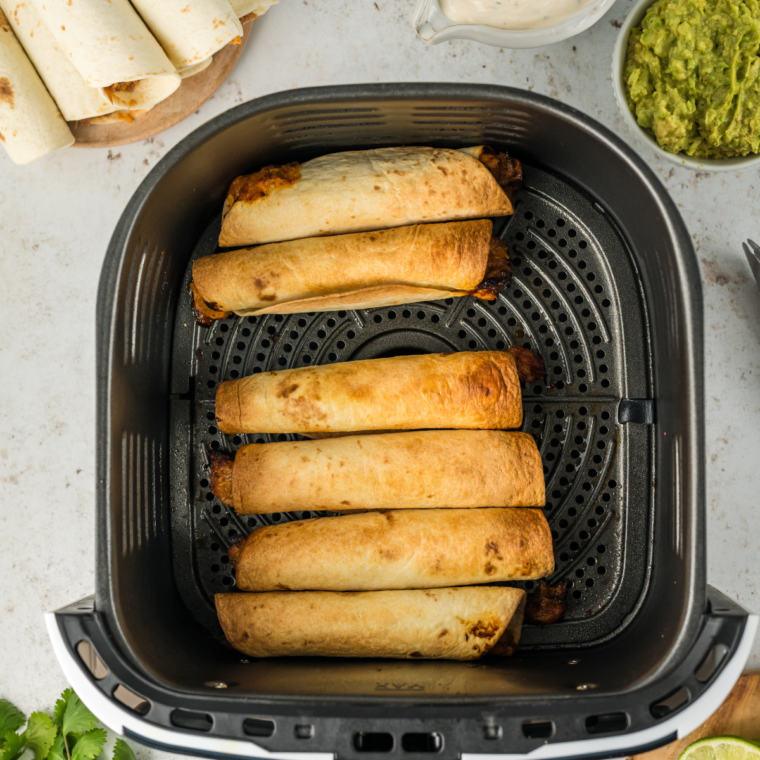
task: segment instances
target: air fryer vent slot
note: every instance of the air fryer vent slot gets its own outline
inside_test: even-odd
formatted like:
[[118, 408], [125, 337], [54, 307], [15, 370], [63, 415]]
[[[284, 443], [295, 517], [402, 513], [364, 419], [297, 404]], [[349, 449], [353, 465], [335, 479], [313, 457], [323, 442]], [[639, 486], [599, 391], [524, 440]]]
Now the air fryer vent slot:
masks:
[[394, 745], [394, 739], [392, 734], [385, 732], [359, 732], [354, 735], [353, 742], [354, 749], [358, 752], [381, 753], [392, 752]]
[[685, 706], [690, 701], [690, 695], [688, 689], [681, 687], [670, 693], [666, 698], [657, 701], [650, 706], [650, 710], [653, 717], [660, 719], [670, 715]]
[[555, 729], [554, 722], [547, 720], [529, 720], [522, 723], [522, 732], [525, 737], [531, 739], [549, 739], [554, 733]]
[[79, 642], [76, 646], [76, 650], [84, 664], [96, 680], [101, 680], [107, 676], [109, 672], [108, 668], [103, 662], [92, 643], [85, 639]]
[[122, 684], [118, 684], [113, 691], [113, 697], [130, 709], [140, 715], [145, 715], [150, 711], [151, 705], [148, 700], [140, 696]]
[[274, 733], [276, 727], [274, 721], [269, 719], [255, 718], [249, 718], [244, 720], [243, 725], [243, 729], [246, 735], [257, 737], [271, 737]]
[[[652, 443], [647, 428], [619, 424], [617, 407], [623, 397], [648, 395], [643, 311], [634, 272], [626, 248], [607, 217], [593, 209], [591, 201], [563, 181], [538, 169], [525, 167], [527, 185], [515, 195], [515, 215], [495, 220], [494, 229], [510, 247], [513, 280], [494, 303], [470, 297], [368, 310], [228, 318], [206, 328], [195, 325], [184, 294], [177, 312], [175, 343], [191, 356], [175, 354], [175, 367], [194, 367], [195, 395], [192, 407], [190, 515], [172, 510], [176, 534], [186, 543], [189, 523], [195, 572], [175, 563], [175, 573], [190, 610], [206, 628], [220, 634], [212, 602], [213, 594], [235, 589], [235, 578], [226, 548], [257, 527], [330, 514], [304, 511], [240, 517], [213, 497], [208, 478], [208, 456], [213, 449], [234, 452], [240, 445], [299, 439], [296, 435], [223, 435], [215, 424], [214, 401], [219, 382], [262, 372], [345, 361], [430, 352], [500, 350], [518, 344], [539, 353], [547, 364], [547, 380], [523, 387], [524, 431], [534, 435], [541, 451], [547, 486], [546, 514], [554, 537], [556, 569], [550, 581], [570, 583], [567, 625], [526, 626], [520, 646], [586, 643], [609, 633], [621, 624], [637, 600], [646, 560], [648, 470]], [[215, 252], [220, 219], [204, 232], [192, 259]], [[534, 582], [514, 583], [532, 592]], [[175, 378], [174, 387], [183, 387], [188, 381]], [[623, 573], [634, 579], [623, 584]], [[182, 293], [190, 278], [189, 266]], [[623, 541], [628, 553], [623, 563]]]
[[710, 680], [723, 661], [729, 650], [725, 644], [721, 643], [717, 643], [708, 653], [695, 672], [695, 677], [698, 682], [705, 683]]
[[628, 727], [629, 721], [628, 715], [623, 712], [618, 712], [591, 716], [587, 717], [585, 722], [587, 733], [592, 734], [618, 733], [623, 731]]
[[213, 725], [213, 720], [211, 716], [205, 713], [179, 709], [175, 709], [171, 714], [170, 718], [172, 725], [189, 730], [205, 732], [209, 731]]
[[402, 736], [401, 744], [404, 752], [413, 753], [436, 753], [441, 751], [443, 747], [443, 737], [440, 733], [434, 732], [428, 733], [407, 733]]

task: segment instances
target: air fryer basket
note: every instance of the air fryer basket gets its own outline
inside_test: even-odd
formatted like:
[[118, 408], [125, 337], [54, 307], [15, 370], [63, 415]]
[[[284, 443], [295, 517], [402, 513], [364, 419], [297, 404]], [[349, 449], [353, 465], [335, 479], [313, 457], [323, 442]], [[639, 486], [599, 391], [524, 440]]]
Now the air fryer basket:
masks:
[[[544, 170], [526, 165], [526, 185], [515, 197], [516, 215], [498, 221], [497, 230], [509, 245], [513, 264], [513, 282], [495, 303], [468, 298], [360, 311], [228, 319], [203, 329], [191, 318], [189, 297], [180, 299], [175, 324], [172, 379], [176, 389], [190, 387], [193, 400], [175, 404], [173, 433], [188, 441], [184, 426], [191, 425], [189, 450], [174, 449], [182, 462], [192, 461], [192, 501], [181, 492], [173, 504], [174, 576], [183, 600], [202, 627], [221, 635], [213, 605], [213, 593], [232, 590], [235, 577], [225, 552], [228, 545], [260, 525], [318, 515], [301, 512], [241, 518], [211, 496], [208, 477], [208, 451], [215, 449], [233, 450], [244, 443], [297, 439], [298, 435], [223, 436], [215, 426], [214, 401], [219, 381], [290, 367], [427, 352], [501, 349], [517, 343], [544, 356], [550, 377], [524, 389], [525, 431], [535, 434], [543, 456], [548, 498], [545, 512], [552, 525], [557, 565], [553, 580], [567, 579], [571, 585], [567, 621], [555, 626], [525, 628], [523, 644], [590, 644], [618, 629], [640, 599], [646, 579], [650, 539], [651, 479], [648, 474], [654, 446], [651, 426], [619, 422], [617, 410], [620, 398], [650, 399], [648, 342], [637, 278], [623, 241], [605, 214], [599, 212], [585, 195]], [[191, 260], [217, 249], [220, 220], [217, 216], [202, 236]], [[182, 292], [187, 292], [192, 267], [188, 265]], [[530, 590], [534, 583], [519, 584]]]
[[[539, 95], [500, 87], [398, 84], [301, 90], [274, 95], [234, 108], [186, 138], [156, 167], [134, 196], [117, 227], [104, 264], [98, 303], [98, 559], [96, 600], [61, 612], [51, 626], [58, 648], [80, 661], [83, 640], [92, 644], [108, 674], [92, 681], [95, 691], [144, 715], [137, 730], [122, 719], [121, 727], [159, 745], [236, 755], [318, 752], [347, 756], [412, 752], [522, 754], [543, 746], [543, 756], [626, 751], [674, 737], [677, 717], [687, 726], [708, 686], [728, 685], [756, 621], [705, 584], [702, 318], [699, 276], [691, 241], [672, 202], [644, 164], [614, 136], [580, 113]], [[566, 621], [550, 627], [526, 626], [519, 652], [510, 659], [488, 658], [474, 663], [312, 659], [250, 660], [225, 647], [213, 610], [213, 593], [235, 588], [225, 548], [261, 524], [317, 516], [301, 512], [241, 518], [213, 499], [208, 487], [208, 453], [285, 436], [223, 436], [214, 424], [214, 395], [219, 381], [271, 369], [430, 351], [501, 349], [525, 344], [546, 360], [547, 380], [524, 388], [525, 430], [537, 436], [548, 484], [546, 513], [555, 538], [556, 578], [572, 581]], [[493, 304], [469, 298], [362, 311], [226, 319], [202, 329], [192, 319], [187, 288], [192, 260], [215, 250], [223, 194], [232, 177], [270, 163], [305, 160], [330, 151], [400, 144], [492, 145], [524, 160], [526, 183], [515, 199], [516, 214], [495, 222], [513, 257], [513, 282]]]

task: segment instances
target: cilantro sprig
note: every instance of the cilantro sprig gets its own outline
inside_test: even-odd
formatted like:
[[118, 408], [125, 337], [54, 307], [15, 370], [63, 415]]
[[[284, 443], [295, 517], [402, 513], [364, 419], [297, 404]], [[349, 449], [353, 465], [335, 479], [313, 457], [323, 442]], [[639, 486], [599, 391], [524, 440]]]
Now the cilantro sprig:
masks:
[[[0, 698], [0, 760], [17, 760], [26, 754], [26, 760], [44, 760], [93, 760], [101, 754], [107, 738], [106, 730], [99, 727], [97, 719], [70, 687], [64, 691], [55, 706], [52, 718], [43, 712], [34, 712], [28, 718], [8, 700]], [[136, 760], [130, 745], [118, 738], [113, 749], [113, 760]], [[25, 723], [27, 728], [20, 732]]]

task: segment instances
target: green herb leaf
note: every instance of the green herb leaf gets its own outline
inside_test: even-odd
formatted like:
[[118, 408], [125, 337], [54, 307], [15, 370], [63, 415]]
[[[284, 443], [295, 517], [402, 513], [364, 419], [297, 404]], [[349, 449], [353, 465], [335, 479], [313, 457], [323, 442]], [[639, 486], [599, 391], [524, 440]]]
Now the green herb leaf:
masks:
[[62, 724], [62, 732], [65, 737], [72, 733], [84, 733], [89, 731], [95, 727], [97, 720], [76, 694], [72, 693], [69, 697], [63, 715]]
[[92, 760], [100, 754], [107, 737], [105, 729], [94, 729], [83, 734], [75, 744], [71, 753], [71, 760]]
[[122, 739], [117, 739], [115, 743], [113, 754], [113, 760], [136, 760], [134, 753], [130, 746]]
[[0, 737], [4, 737], [9, 732], [14, 732], [24, 724], [25, 720], [24, 714], [20, 711], [9, 701], [5, 699], [0, 699]]
[[26, 742], [23, 734], [18, 734], [13, 732], [9, 732], [5, 734], [2, 744], [0, 744], [0, 760], [17, 760], [25, 750], [26, 746]]
[[64, 744], [64, 740], [62, 735], [58, 734], [54, 741], [51, 749], [47, 756], [46, 760], [67, 760], [66, 751]]
[[62, 693], [60, 698], [56, 702], [54, 710], [53, 719], [55, 724], [62, 728], [64, 715], [67, 706], [72, 696], [75, 696], [75, 691], [71, 688], [67, 688]]
[[55, 739], [57, 733], [57, 729], [50, 717], [41, 712], [36, 712], [31, 714], [26, 730], [23, 735], [25, 739], [27, 747], [33, 750], [35, 756], [35, 760], [44, 760], [51, 748]]

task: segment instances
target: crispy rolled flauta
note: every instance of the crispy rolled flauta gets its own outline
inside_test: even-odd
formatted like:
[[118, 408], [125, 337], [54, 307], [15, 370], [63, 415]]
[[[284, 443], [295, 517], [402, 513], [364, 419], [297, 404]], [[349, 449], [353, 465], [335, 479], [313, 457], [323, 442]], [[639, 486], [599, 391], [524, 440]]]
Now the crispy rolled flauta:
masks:
[[522, 179], [520, 162], [481, 146], [459, 150], [424, 147], [402, 147], [333, 153], [301, 164], [293, 163], [282, 166], [268, 166], [253, 174], [239, 177], [232, 182], [225, 201], [219, 245], [229, 247], [388, 228], [417, 223], [509, 215], [514, 211], [508, 194]]
[[215, 601], [220, 622], [229, 644], [252, 657], [309, 656], [406, 658], [427, 658], [473, 660], [486, 654], [511, 655], [519, 643], [525, 603], [525, 592], [517, 588], [476, 586], [425, 590], [393, 590], [358, 592], [270, 592], [251, 594], [216, 594]]
[[225, 434], [248, 433], [324, 433], [379, 430], [456, 429], [506, 429], [519, 427], [523, 420], [518, 366], [511, 351], [481, 351], [395, 357], [299, 368], [258, 374], [220, 384], [216, 397], [216, 415], [219, 428]]
[[493, 301], [510, 274], [507, 246], [491, 234], [493, 225], [489, 219], [461, 222], [410, 226], [378, 231], [303, 239], [226, 252], [200, 258], [194, 263], [192, 287], [196, 314], [202, 323], [234, 313], [241, 315], [333, 311], [343, 309], [372, 308], [470, 295]]
[[406, 509], [544, 506], [545, 489], [541, 457], [533, 437], [524, 433], [487, 430], [430, 430], [414, 432], [338, 437], [323, 440], [253, 444], [241, 447], [234, 457], [213, 451], [210, 476], [212, 490], [215, 496], [241, 514], [269, 513], [294, 510], [334, 511], [361, 509]]
[[434, 588], [514, 580], [534, 580], [550, 575], [554, 569], [551, 531], [543, 513], [536, 509], [491, 509], [417, 510], [395, 510], [302, 520], [261, 527], [228, 549], [229, 557], [236, 571], [236, 585], [241, 591], [310, 590], [355, 591]]

